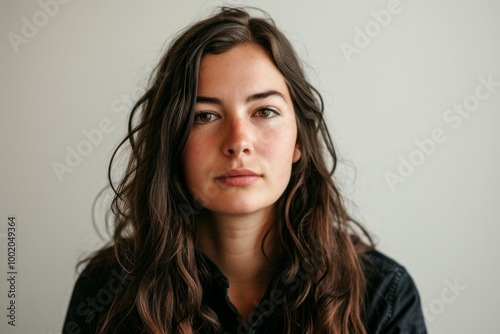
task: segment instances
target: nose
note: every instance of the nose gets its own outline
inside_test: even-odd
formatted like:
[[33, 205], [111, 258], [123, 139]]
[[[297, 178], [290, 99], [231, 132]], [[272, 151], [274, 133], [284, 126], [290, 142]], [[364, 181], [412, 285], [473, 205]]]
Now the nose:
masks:
[[228, 156], [237, 157], [244, 155], [250, 155], [253, 151], [253, 144], [254, 136], [251, 124], [246, 119], [240, 118], [236, 118], [227, 121], [226, 125], [223, 148], [223, 153]]

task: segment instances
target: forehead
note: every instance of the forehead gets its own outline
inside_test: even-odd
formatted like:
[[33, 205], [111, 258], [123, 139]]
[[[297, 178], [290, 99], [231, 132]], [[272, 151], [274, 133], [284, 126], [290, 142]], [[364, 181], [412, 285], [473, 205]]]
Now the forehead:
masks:
[[245, 90], [245, 93], [272, 89], [280, 91], [289, 96], [285, 79], [273, 62], [265, 50], [257, 44], [249, 43], [245, 43], [236, 46], [225, 52], [218, 54], [207, 54], [201, 59], [198, 88], [198, 94], [207, 95], [221, 93], [220, 90]]

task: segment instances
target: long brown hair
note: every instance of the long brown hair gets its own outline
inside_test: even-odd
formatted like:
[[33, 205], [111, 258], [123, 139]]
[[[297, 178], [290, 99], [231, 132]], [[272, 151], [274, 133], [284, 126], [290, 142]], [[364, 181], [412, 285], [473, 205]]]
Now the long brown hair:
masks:
[[[171, 44], [152, 75], [148, 90], [136, 103], [129, 118], [128, 134], [114, 153], [109, 166], [108, 177], [115, 196], [111, 207], [114, 214], [114, 232], [111, 245], [92, 256], [87, 267], [117, 264], [136, 278], [99, 319], [99, 333], [129, 332], [131, 327], [147, 333], [195, 333], [199, 331], [221, 333], [221, 326], [216, 314], [202, 302], [203, 291], [201, 280], [207, 269], [196, 244], [197, 236], [195, 217], [202, 207], [189, 193], [184, 185], [181, 156], [193, 122], [200, 61], [204, 55], [222, 53], [241, 43], [256, 43], [266, 51], [286, 80], [293, 101], [302, 156], [292, 167], [292, 175], [287, 188], [276, 204], [276, 226], [278, 246], [283, 266], [280, 281], [274, 283], [284, 294], [284, 305], [274, 312], [280, 312], [285, 324], [284, 333], [365, 333], [362, 318], [365, 283], [361, 262], [362, 254], [372, 247], [372, 241], [363, 228], [348, 216], [340, 194], [332, 179], [337, 163], [336, 153], [323, 118], [323, 102], [319, 93], [307, 80], [297, 56], [288, 40], [276, 27], [272, 19], [252, 17], [247, 10], [224, 7], [212, 16], [188, 27]], [[112, 183], [113, 162], [120, 147], [128, 143], [131, 149], [126, 171], [117, 188]], [[333, 161], [329, 167], [327, 159]]]

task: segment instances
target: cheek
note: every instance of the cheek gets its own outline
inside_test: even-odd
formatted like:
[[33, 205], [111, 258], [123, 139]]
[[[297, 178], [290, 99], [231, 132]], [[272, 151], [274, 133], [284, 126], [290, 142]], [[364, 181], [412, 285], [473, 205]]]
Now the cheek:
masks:
[[188, 139], [184, 148], [184, 151], [182, 159], [182, 165], [187, 185], [190, 186], [192, 182], [196, 180], [197, 176], [197, 171], [205, 159], [203, 154], [207, 152], [204, 143], [197, 140], [197, 138], [191, 135]]
[[265, 142], [261, 145], [261, 149], [265, 154], [268, 160], [272, 162], [273, 168], [278, 169], [282, 172], [289, 172], [294, 159], [296, 144], [296, 131], [280, 131], [278, 132], [269, 133]]
[[192, 132], [189, 136], [186, 142], [184, 149], [184, 153], [186, 157], [186, 160], [196, 160], [210, 146], [210, 144], [206, 137], [199, 134], [200, 133]]

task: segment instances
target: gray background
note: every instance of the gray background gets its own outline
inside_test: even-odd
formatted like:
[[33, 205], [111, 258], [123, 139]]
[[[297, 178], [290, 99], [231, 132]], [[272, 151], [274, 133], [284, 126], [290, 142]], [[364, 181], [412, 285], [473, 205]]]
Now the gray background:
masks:
[[[356, 29], [377, 28], [372, 13], [386, 9], [390, 1], [311, 1], [252, 1], [244, 2], [267, 10], [292, 41], [304, 61], [311, 80], [320, 90], [325, 100], [327, 117], [341, 159], [338, 181], [350, 201], [349, 208], [377, 238], [380, 249], [404, 265], [417, 283], [427, 315], [427, 325], [431, 333], [492, 333], [498, 330], [499, 264], [499, 155], [500, 87], [479, 103], [476, 110], [458, 126], [443, 119], [449, 107], [471, 101], [481, 76], [500, 82], [500, 5], [498, 1], [422, 1], [400, 0], [400, 13], [391, 15], [391, 21], [377, 33], [374, 29], [369, 44], [348, 60], [341, 51], [341, 43], [354, 44]], [[150, 68], [158, 61], [160, 52], [172, 34], [208, 12], [223, 1], [66, 1], [47, 11], [42, 4], [56, 1], [4, 1], [0, 2], [1, 89], [0, 144], [1, 150], [0, 255], [0, 333], [59, 333], [76, 275], [74, 268], [77, 260], [103, 244], [91, 223], [91, 205], [98, 192], [106, 183], [106, 168], [112, 151], [125, 132], [126, 117], [131, 103], [141, 91]], [[7, 326], [6, 243], [5, 234], [8, 215], [16, 215], [18, 238], [17, 327]], [[109, 128], [73, 169], [58, 178], [53, 168], [54, 161], [65, 165], [67, 148], [74, 149], [86, 139], [84, 132], [99, 128], [101, 122], [108, 122]], [[408, 160], [412, 156], [419, 163], [411, 175], [391, 189], [384, 175], [388, 172], [397, 173], [400, 156]], [[447, 139], [419, 162], [416, 141], [430, 138], [434, 128], [441, 128]], [[25, 28], [26, 42], [15, 47], [10, 40], [14, 34], [23, 37], [26, 21], [40, 25], [35, 32]], [[457, 281], [462, 288], [456, 291], [449, 290], [447, 284]], [[97, 218], [101, 223], [105, 205], [99, 205]]]

